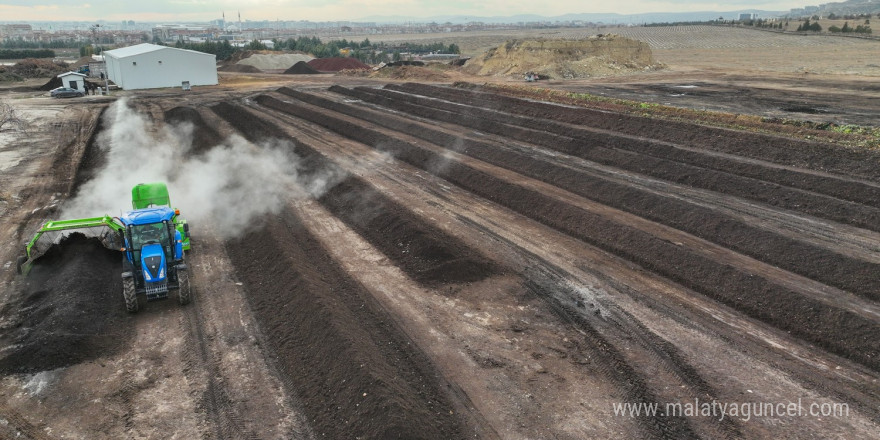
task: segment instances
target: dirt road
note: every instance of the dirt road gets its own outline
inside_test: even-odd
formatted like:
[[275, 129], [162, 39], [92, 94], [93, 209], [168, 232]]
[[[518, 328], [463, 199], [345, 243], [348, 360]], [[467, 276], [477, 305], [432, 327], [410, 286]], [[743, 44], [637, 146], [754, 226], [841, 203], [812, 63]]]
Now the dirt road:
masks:
[[480, 89], [409, 83], [385, 84], [357, 78], [320, 78], [245, 89], [206, 88], [185, 97], [156, 91], [131, 94], [126, 105], [146, 123], [144, 130], [160, 152], [168, 132], [187, 133], [175, 160], [197, 179], [208, 181], [213, 158], [232, 152], [236, 167], [244, 169], [263, 156], [283, 165], [234, 183], [276, 197], [235, 235], [227, 232], [228, 219], [249, 203], [225, 186], [208, 218], [191, 205], [193, 247], [187, 258], [192, 271], [194, 303], [144, 302], [138, 315], [124, 313], [117, 255], [86, 240], [72, 241], [39, 263], [32, 278], [14, 276], [14, 258], [41, 221], [53, 217], [114, 160], [107, 136], [120, 121], [118, 103], [101, 97], [66, 106], [35, 98], [27, 104], [34, 123], [27, 136], [10, 137], [2, 149], [0, 263], [5, 264], [0, 325], [0, 437], [49, 438], [734, 438], [873, 437], [880, 428], [880, 197], [880, 154], [790, 138], [538, 102]]

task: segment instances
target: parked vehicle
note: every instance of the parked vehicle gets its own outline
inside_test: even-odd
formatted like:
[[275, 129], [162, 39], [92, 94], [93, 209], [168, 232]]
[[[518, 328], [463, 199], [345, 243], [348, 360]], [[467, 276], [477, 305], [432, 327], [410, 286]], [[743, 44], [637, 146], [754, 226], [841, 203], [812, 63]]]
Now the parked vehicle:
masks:
[[59, 87], [51, 90], [50, 92], [50, 96], [55, 98], [76, 97], [80, 97], [85, 96], [83, 92], [75, 89], [63, 87]]

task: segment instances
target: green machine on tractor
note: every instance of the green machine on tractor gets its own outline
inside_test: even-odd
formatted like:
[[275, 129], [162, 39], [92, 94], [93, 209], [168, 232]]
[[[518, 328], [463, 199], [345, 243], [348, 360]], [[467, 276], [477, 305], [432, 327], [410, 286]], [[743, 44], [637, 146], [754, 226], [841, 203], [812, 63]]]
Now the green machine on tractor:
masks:
[[73, 232], [96, 238], [106, 247], [123, 253], [123, 295], [128, 312], [136, 312], [138, 308], [137, 294], [145, 294], [148, 301], [167, 298], [169, 291], [176, 290], [181, 305], [190, 302], [191, 292], [184, 251], [191, 249], [188, 223], [179, 214], [179, 210], [171, 208], [167, 187], [164, 183], [137, 184], [132, 190], [132, 210], [117, 217], [108, 216], [80, 219], [47, 221], [26, 246], [25, 255], [18, 259], [17, 266], [19, 273], [26, 275], [31, 269], [35, 260], [44, 254], [54, 245]]

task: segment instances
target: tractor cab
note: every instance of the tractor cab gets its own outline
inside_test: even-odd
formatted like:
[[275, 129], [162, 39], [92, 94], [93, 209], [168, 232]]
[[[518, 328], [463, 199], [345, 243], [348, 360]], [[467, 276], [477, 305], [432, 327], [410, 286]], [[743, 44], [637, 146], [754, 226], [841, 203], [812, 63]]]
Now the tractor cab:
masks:
[[186, 221], [180, 217], [178, 209], [173, 209], [171, 205], [169, 194], [165, 183], [140, 183], [132, 188], [131, 194], [133, 210], [143, 210], [148, 208], [163, 207], [171, 208], [173, 213], [170, 220], [183, 238], [183, 250], [190, 250], [189, 226]]

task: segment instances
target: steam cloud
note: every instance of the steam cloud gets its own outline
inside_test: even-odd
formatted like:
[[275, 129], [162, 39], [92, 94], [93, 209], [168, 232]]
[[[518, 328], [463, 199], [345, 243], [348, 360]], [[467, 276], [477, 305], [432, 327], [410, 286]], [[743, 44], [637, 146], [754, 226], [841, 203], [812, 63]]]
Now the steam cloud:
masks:
[[105, 114], [105, 129], [96, 141], [105, 154], [106, 164], [93, 179], [83, 184], [75, 197], [64, 206], [62, 218], [97, 217], [105, 214], [116, 215], [131, 209], [131, 188], [138, 183], [167, 182], [172, 203], [195, 228], [200, 224], [211, 224], [218, 234], [226, 238], [233, 237], [243, 232], [258, 218], [267, 213], [277, 213], [294, 194], [306, 192], [316, 198], [345, 177], [337, 169], [317, 176], [311, 173], [308, 182], [301, 178], [299, 157], [293, 153], [294, 147], [290, 142], [281, 140], [257, 146], [236, 134], [201, 156], [189, 157], [186, 153], [191, 149], [193, 128], [191, 124], [169, 125], [154, 135], [150, 122], [127, 105], [127, 100], [123, 98], [114, 103]]

